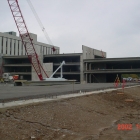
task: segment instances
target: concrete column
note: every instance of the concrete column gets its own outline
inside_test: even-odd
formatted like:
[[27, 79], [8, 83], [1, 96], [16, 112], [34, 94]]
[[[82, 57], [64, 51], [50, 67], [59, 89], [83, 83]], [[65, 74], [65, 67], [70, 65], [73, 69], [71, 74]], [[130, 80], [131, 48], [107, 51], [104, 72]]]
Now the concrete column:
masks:
[[50, 54], [49, 49], [49, 47], [47, 47], [47, 54]]
[[46, 47], [44, 47], [44, 51], [43, 54], [46, 55]]
[[12, 41], [11, 45], [12, 43], [11, 50], [11, 55], [14, 55], [15, 46], [14, 45], [15, 40], [12, 39], [11, 41]]
[[87, 69], [87, 62], [85, 66], [86, 68], [85, 70], [87, 70]]
[[48, 47], [47, 51], [48, 49], [48, 53], [46, 54], [50, 54], [50, 48]]
[[91, 74], [89, 74], [89, 83], [91, 83]]
[[88, 81], [87, 73], [85, 75], [85, 82], [88, 83], [88, 82], [87, 79]]
[[18, 55], [18, 50], [19, 52], [18, 47], [18, 40], [16, 40], [15, 43], [15, 55]]
[[44, 53], [44, 46], [42, 46], [42, 56]]
[[23, 51], [22, 49], [23, 55], [27, 54], [25, 52], [25, 48], [23, 44], [22, 45]]
[[85, 72], [84, 77], [84, 82], [87, 83], [87, 74]]
[[8, 39], [4, 38], [3, 39], [3, 47], [2, 45], [3, 49], [3, 54], [6, 54], [6, 40]]
[[7, 42], [7, 54], [10, 55], [11, 46], [10, 45], [11, 39], [8, 39]]
[[49, 46], [49, 54], [51, 54], [51, 48]]
[[84, 72], [83, 74], [84, 69], [83, 56], [84, 55], [80, 55], [80, 83], [83, 83], [84, 79]]
[[48, 51], [47, 48], [46, 46], [46, 48], [46, 56]]
[[88, 84], [89, 82], [89, 74], [86, 74], [86, 78]]
[[19, 42], [19, 55], [21, 55], [21, 44], [22, 44], [20, 40]]

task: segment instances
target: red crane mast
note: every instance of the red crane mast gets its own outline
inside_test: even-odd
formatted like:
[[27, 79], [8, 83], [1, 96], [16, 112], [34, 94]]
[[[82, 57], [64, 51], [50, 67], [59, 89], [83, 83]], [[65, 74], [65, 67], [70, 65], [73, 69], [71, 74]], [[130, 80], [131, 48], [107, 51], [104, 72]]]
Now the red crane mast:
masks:
[[20, 8], [18, 2], [18, 0], [7, 0], [12, 13], [14, 19], [19, 32], [19, 34], [21, 38], [22, 42], [24, 46], [29, 59], [37, 74], [40, 80], [43, 80], [42, 71], [41, 71], [42, 69], [45, 74], [47, 78], [48, 76], [45, 71], [41, 65], [39, 61], [38, 56], [35, 50], [34, 43], [33, 45], [33, 40], [30, 35], [28, 30], [24, 19]]

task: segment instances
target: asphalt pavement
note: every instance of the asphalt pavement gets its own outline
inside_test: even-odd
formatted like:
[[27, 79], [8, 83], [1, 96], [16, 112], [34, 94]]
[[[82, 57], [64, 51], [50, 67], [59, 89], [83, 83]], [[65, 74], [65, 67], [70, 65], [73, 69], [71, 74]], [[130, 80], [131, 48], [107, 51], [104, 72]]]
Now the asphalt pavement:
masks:
[[[92, 83], [90, 84], [77, 84], [63, 85], [45, 86], [15, 86], [8, 84], [0, 84], [0, 102], [5, 102], [13, 100], [30, 99], [34, 98], [38, 98], [56, 96], [68, 94], [81, 92], [85, 92], [99, 90], [103, 89], [114, 88], [114, 83]], [[126, 87], [127, 86], [135, 85], [137, 83], [126, 83]], [[121, 85], [118, 86], [121, 87]]]

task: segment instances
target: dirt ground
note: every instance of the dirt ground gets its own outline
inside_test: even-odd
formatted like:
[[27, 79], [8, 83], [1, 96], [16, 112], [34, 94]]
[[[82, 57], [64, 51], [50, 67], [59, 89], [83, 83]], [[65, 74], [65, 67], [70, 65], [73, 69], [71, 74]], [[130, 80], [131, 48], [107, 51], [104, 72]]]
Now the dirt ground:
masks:
[[60, 100], [36, 104], [13, 108], [7, 109], [0, 109], [0, 140], [31, 140], [29, 139], [38, 140], [140, 140], [140, 87], [133, 88], [125, 89], [124, 94], [121, 94], [122, 91], [115, 91], [104, 93], [89, 95], [79, 97]]

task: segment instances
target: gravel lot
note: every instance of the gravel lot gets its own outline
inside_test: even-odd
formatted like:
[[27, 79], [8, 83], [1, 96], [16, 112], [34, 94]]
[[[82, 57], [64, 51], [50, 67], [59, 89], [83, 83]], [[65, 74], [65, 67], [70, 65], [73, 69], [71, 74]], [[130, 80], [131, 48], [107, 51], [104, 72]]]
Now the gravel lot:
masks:
[[124, 93], [123, 95], [121, 90], [112, 91], [112, 92], [96, 94], [73, 98], [65, 99], [61, 100], [35, 104], [0, 110], [0, 140], [31, 140], [29, 139], [37, 140], [139, 140], [140, 136], [140, 86], [136, 87], [125, 89]]

